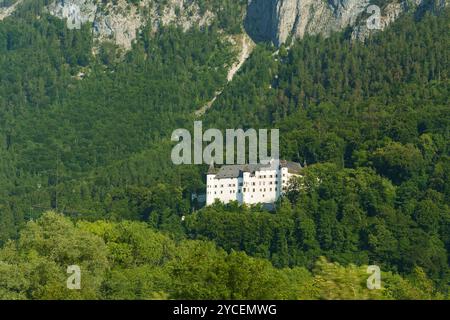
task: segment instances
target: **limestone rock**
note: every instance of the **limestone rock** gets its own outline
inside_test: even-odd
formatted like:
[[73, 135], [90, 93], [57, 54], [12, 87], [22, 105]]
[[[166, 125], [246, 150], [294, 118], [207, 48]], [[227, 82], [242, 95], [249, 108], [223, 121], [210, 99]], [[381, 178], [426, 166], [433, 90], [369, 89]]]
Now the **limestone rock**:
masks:
[[245, 25], [248, 34], [256, 41], [272, 41], [277, 47], [285, 43], [290, 39], [301, 38], [308, 34], [321, 34], [326, 36], [335, 31], [339, 31], [349, 27], [353, 30], [351, 35], [355, 39], [364, 40], [372, 33], [384, 29], [398, 18], [403, 12], [424, 8], [428, 10], [437, 11], [448, 5], [449, 0], [409, 0], [401, 1], [391, 0], [382, 8], [376, 8], [379, 14], [376, 27], [369, 25], [372, 10], [370, 0], [249, 0], [248, 10]]
[[154, 0], [141, 0], [137, 5], [129, 3], [125, 0], [118, 0], [114, 5], [111, 1], [105, 5], [93, 0], [56, 0], [48, 6], [49, 13], [61, 19], [67, 19], [67, 24], [68, 28], [80, 28], [81, 25], [88, 23], [92, 25], [95, 37], [101, 41], [110, 40], [126, 49], [130, 49], [133, 41], [140, 29], [150, 21], [155, 31], [160, 25], [176, 24], [186, 30], [195, 25], [203, 26], [209, 24], [214, 16], [211, 12], [206, 12], [202, 15], [199, 14], [199, 9], [197, 4], [189, 0], [168, 0], [166, 4], [158, 6]]

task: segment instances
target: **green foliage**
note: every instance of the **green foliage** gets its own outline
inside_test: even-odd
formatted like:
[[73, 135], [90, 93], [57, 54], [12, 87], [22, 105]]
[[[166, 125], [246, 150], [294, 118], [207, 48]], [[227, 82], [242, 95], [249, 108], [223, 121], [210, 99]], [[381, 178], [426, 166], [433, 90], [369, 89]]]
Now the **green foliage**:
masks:
[[[443, 297], [435, 294], [435, 288], [422, 270], [418, 269], [407, 279], [391, 273], [385, 275], [384, 289], [377, 291], [368, 290], [365, 282], [368, 276], [363, 266], [359, 267], [352, 265], [345, 267], [319, 259], [312, 273], [302, 268], [275, 269], [267, 260], [251, 258], [242, 252], [227, 253], [210, 242], [186, 240], [178, 243], [169, 237], [150, 228], [145, 223], [133, 222], [114, 223], [104, 221], [90, 222], [80, 221], [75, 224], [67, 218], [49, 211], [36, 221], [30, 221], [22, 231], [18, 240], [9, 242], [0, 252], [0, 299], [192, 299], [411, 299], [434, 299]], [[81, 290], [70, 290], [66, 286], [66, 267], [73, 264], [81, 266]]]
[[[223, 86], [226, 80], [226, 70], [234, 55], [229, 44], [214, 26], [207, 30], [194, 29], [185, 32], [172, 26], [162, 29], [155, 35], [148, 29], [144, 29], [133, 50], [124, 56], [119, 55], [117, 48], [107, 43], [100, 48], [98, 60], [92, 54], [92, 39], [88, 24], [81, 30], [67, 30], [63, 22], [42, 12], [39, 20], [25, 8], [13, 19], [7, 19], [0, 24], [0, 127], [0, 209], [2, 213], [0, 220], [0, 239], [4, 241], [14, 235], [25, 219], [36, 216], [45, 209], [56, 208], [68, 213], [96, 218], [100, 216], [122, 219], [152, 219], [157, 226], [165, 226], [186, 210], [185, 194], [203, 187], [197, 168], [174, 170], [170, 165], [170, 145], [167, 140], [173, 130], [192, 119], [192, 112], [211, 98], [218, 87]], [[179, 196], [163, 211], [162, 202], [149, 204], [147, 196], [163, 198], [160, 183], [167, 183], [166, 196], [173, 192]], [[143, 193], [141, 199], [149, 205], [136, 213], [136, 206], [145, 206], [137, 199], [131, 203], [127, 199]], [[173, 171], [165, 176], [169, 180], [161, 181], [160, 171]], [[160, 210], [157, 215], [150, 214], [157, 206]], [[176, 189], [173, 185], [182, 185], [184, 189]], [[10, 214], [15, 216], [12, 224]]]
[[[398, 205], [397, 189], [390, 181], [377, 175], [373, 170], [362, 168], [356, 169], [337, 169], [335, 165], [321, 164], [308, 167], [304, 172], [304, 175], [288, 193], [287, 197], [274, 213], [265, 212], [257, 207], [236, 209], [234, 205], [223, 206], [219, 205], [208, 207], [188, 217], [186, 221], [186, 228], [190, 236], [199, 239], [211, 239], [228, 251], [240, 249], [253, 256], [270, 259], [275, 266], [282, 267], [297, 265], [312, 268], [312, 264], [320, 255], [341, 263], [374, 264], [381, 266], [383, 270], [393, 270], [408, 273], [413, 272], [415, 266], [421, 266], [434, 280], [447, 279], [449, 274], [446, 235], [448, 231], [448, 206], [442, 203], [434, 204], [425, 198], [418, 203], [409, 201], [404, 207]], [[414, 209], [410, 216], [407, 211], [411, 205]], [[442, 290], [448, 290], [444, 280]]]
[[[0, 285], [2, 294], [2, 298], [53, 299], [95, 299], [101, 283], [101, 279], [107, 267], [107, 250], [102, 240], [94, 235], [75, 228], [72, 222], [58, 214], [50, 212], [35, 222], [31, 221], [21, 233], [21, 239], [17, 242], [10, 242], [1, 250], [0, 257], [1, 265], [5, 272], [1, 274], [3, 279]], [[83, 291], [69, 290], [66, 287], [66, 280], [68, 276], [66, 272], [67, 267], [75, 264], [81, 267], [83, 275]]]
[[[274, 216], [264, 212], [254, 212], [250, 215], [228, 208], [205, 209], [188, 220], [188, 231], [191, 236], [213, 240], [227, 250], [242, 249], [252, 255], [269, 259], [277, 266], [298, 265], [312, 268], [311, 263], [320, 255], [342, 263], [376, 263], [390, 270], [410, 273], [418, 265], [446, 291], [449, 277], [449, 200], [447, 171], [449, 150], [449, 80], [447, 40], [441, 36], [449, 27], [449, 9], [437, 16], [426, 14], [420, 18], [405, 16], [385, 32], [376, 34], [364, 43], [350, 41], [345, 34], [335, 34], [325, 39], [319, 36], [310, 36], [295, 43], [287, 54], [283, 49], [273, 57], [269, 47], [259, 46], [233, 82], [218, 99], [207, 117], [208, 124], [222, 128], [237, 127], [280, 127], [282, 156], [311, 166], [305, 172], [305, 179], [296, 183], [302, 192], [292, 190], [288, 196], [292, 207], [287, 218], [278, 211]], [[225, 216], [222, 227], [213, 214]], [[242, 235], [252, 234], [248, 240]], [[268, 231], [260, 225], [267, 225]]]
[[[88, 25], [79, 30], [68, 30], [63, 21], [51, 17], [43, 10], [46, 0], [28, 1], [13, 16], [0, 22], [0, 245], [0, 299], [171, 299], [175, 298], [246, 299], [436, 299], [448, 296], [450, 237], [449, 85], [448, 48], [449, 9], [439, 15], [403, 16], [394, 26], [362, 43], [350, 41], [344, 32], [327, 37], [309, 36], [275, 55], [271, 46], [259, 44], [233, 82], [226, 86], [226, 73], [235, 55], [222, 33], [240, 33], [245, 1], [198, 1], [201, 10], [219, 12], [219, 19], [207, 28], [183, 31], [170, 25], [155, 33], [144, 27], [131, 51], [125, 54], [109, 42], [101, 45], [93, 56], [93, 39]], [[212, 206], [192, 214], [191, 192], [204, 192], [204, 166], [173, 166], [170, 161], [170, 134], [175, 128], [192, 128], [193, 112], [212, 99], [218, 89], [225, 88], [204, 120], [207, 126], [219, 128], [280, 128], [282, 157], [310, 165], [273, 214], [258, 207]], [[366, 292], [364, 285], [366, 264], [381, 265], [386, 285], [381, 292]], [[78, 263], [84, 271], [82, 291], [72, 291], [65, 289], [66, 267]], [[70, 216], [77, 224], [55, 213], [41, 214], [51, 208]]]

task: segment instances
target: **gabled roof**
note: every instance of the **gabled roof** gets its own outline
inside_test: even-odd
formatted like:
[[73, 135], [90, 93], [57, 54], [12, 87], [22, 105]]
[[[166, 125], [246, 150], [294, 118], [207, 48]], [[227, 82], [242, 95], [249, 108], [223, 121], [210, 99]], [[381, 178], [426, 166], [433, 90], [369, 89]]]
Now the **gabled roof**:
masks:
[[263, 168], [270, 168], [270, 164], [265, 165], [261, 164], [246, 164], [244, 165], [226, 165], [221, 167], [217, 175], [216, 176], [217, 179], [232, 178], [236, 178], [242, 176], [243, 173], [246, 172], [253, 174], [257, 171], [259, 171]]
[[[248, 172], [251, 174], [255, 174], [256, 171], [261, 171], [265, 169], [270, 169], [272, 164], [256, 164], [234, 165], [224, 165], [218, 170], [212, 167], [208, 170], [208, 174], [216, 174], [216, 179], [238, 178], [242, 176], [244, 172]], [[288, 172], [294, 174], [298, 174], [302, 170], [302, 166], [298, 163], [284, 160], [280, 160], [280, 168], [288, 168]]]
[[299, 174], [300, 172], [303, 168], [301, 164], [300, 163], [283, 160], [280, 160], [280, 166], [283, 168], [288, 168], [288, 172], [292, 174]]

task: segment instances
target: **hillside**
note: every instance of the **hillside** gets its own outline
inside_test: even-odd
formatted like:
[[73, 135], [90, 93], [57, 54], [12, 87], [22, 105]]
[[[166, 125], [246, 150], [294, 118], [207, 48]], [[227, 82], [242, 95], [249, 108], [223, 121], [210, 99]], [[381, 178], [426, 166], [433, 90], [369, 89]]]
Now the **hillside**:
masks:
[[[450, 12], [445, 1], [416, 1], [408, 5], [379, 0], [381, 8], [391, 8], [381, 32], [364, 31], [365, 1], [302, 1], [298, 0], [248, 1], [160, 1], [26, 0], [0, 3], [0, 237], [0, 298], [41, 299], [77, 298], [63, 293], [59, 280], [65, 277], [66, 252], [72, 240], [80, 244], [79, 257], [95, 281], [93, 286], [78, 294], [82, 297], [110, 299], [170, 298], [271, 299], [334, 299], [338, 298], [385, 299], [448, 298], [450, 238], [449, 69]], [[291, 191], [273, 213], [256, 208], [217, 205], [199, 210], [190, 193], [203, 193], [205, 166], [173, 166], [170, 160], [170, 135], [175, 128], [191, 128], [195, 119], [203, 120], [205, 128], [280, 128], [282, 158], [309, 164], [305, 171], [306, 191]], [[389, 285], [386, 291], [368, 294], [363, 289], [365, 265], [380, 264]], [[202, 249], [211, 257], [190, 270]], [[29, 282], [30, 275], [44, 269], [49, 271]], [[335, 287], [345, 286], [341, 296], [332, 294]], [[220, 274], [212, 285], [209, 275]], [[68, 238], [64, 238], [63, 228], [70, 230]], [[352, 284], [361, 290], [351, 293]]]

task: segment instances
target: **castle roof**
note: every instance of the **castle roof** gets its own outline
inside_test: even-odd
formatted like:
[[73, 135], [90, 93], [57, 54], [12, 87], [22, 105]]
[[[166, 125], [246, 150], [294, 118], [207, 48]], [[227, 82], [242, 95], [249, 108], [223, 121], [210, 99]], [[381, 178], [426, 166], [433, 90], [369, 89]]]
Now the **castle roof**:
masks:
[[[258, 171], [267, 170], [271, 168], [271, 164], [269, 163], [267, 164], [255, 164], [233, 165], [223, 165], [217, 172], [217, 169], [211, 170], [211, 167], [207, 174], [216, 174], [216, 179], [238, 178], [242, 176], [245, 171], [253, 175]], [[302, 166], [298, 163], [284, 160], [280, 160], [280, 168], [288, 168], [288, 172], [292, 174], [298, 174], [302, 170]]]
[[300, 163], [283, 160], [280, 160], [280, 166], [283, 168], [288, 168], [288, 172], [292, 174], [299, 174], [300, 172], [303, 168], [301, 164]]

